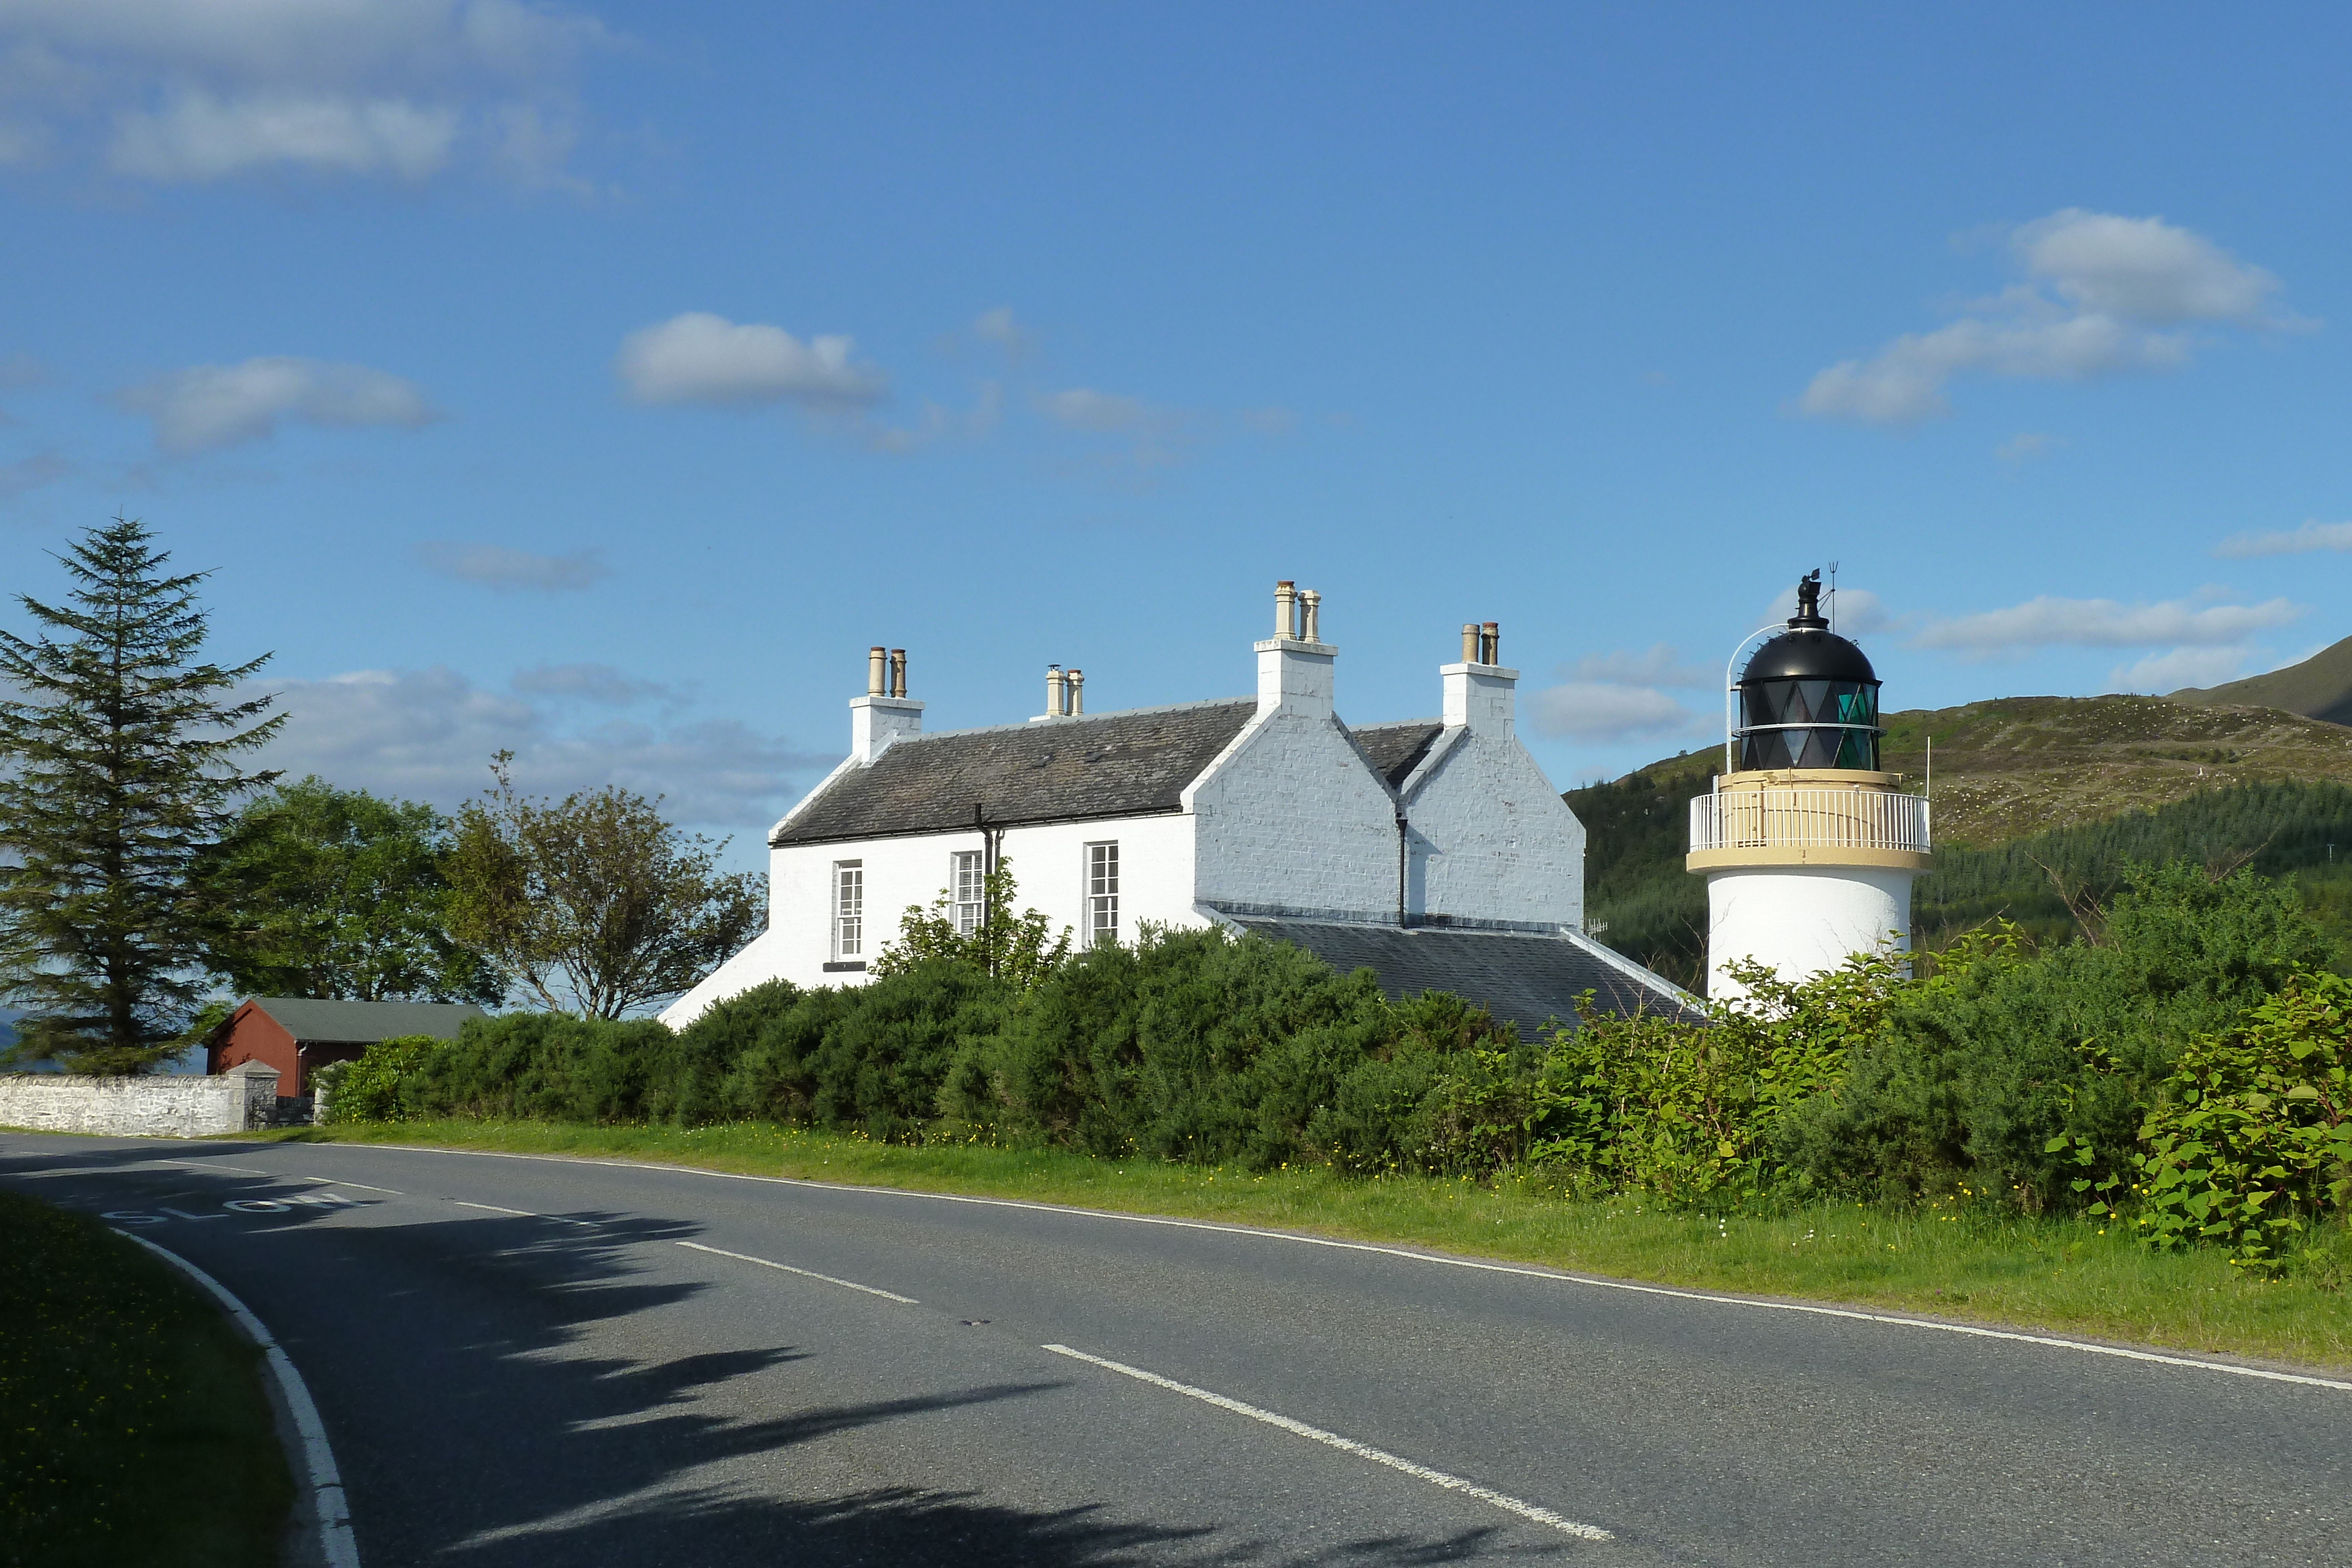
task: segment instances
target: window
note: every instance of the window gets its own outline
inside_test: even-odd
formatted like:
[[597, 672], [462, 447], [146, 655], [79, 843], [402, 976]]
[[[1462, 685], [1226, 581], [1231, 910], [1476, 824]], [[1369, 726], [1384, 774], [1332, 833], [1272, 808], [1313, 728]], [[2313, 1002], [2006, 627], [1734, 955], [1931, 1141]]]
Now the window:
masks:
[[979, 929], [983, 921], [985, 905], [985, 877], [982, 852], [956, 852], [951, 854], [950, 883], [955, 927], [960, 935], [970, 936]]
[[861, 861], [847, 861], [835, 863], [835, 925], [836, 957], [846, 958], [860, 956], [863, 951], [863, 872]]
[[1087, 888], [1085, 943], [1089, 947], [1117, 940], [1118, 933], [1118, 905], [1119, 874], [1118, 845], [1115, 842], [1103, 842], [1086, 845]]

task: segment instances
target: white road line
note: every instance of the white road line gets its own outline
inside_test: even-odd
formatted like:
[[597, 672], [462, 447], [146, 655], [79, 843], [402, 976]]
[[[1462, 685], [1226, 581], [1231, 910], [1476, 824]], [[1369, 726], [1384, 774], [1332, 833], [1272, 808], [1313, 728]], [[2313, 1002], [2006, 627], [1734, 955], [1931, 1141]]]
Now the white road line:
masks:
[[403, 1192], [341, 1178], [332, 1178], [319, 1176], [304, 1176], [298, 1178], [318, 1184], [351, 1186], [394, 1196], [406, 1196]]
[[580, 1228], [597, 1228], [594, 1223], [497, 1206], [451, 1199], [454, 1206], [516, 1217], [541, 1218]]
[[906, 1304], [919, 1304], [915, 1299], [894, 1292], [772, 1260], [707, 1246], [690, 1241], [678, 1241], [680, 1247], [750, 1263], [808, 1278]]
[[164, 1259], [211, 1293], [262, 1350], [293, 1421], [301, 1448], [320, 1552], [330, 1568], [360, 1568], [360, 1558], [352, 1527], [343, 1485], [318, 1411], [297, 1369], [260, 1320], [240, 1300], [209, 1274], [184, 1258], [137, 1235], [122, 1232], [128, 1239]]
[[2352, 1392], [2352, 1382], [2060, 1337], [1909, 1316], [1624, 1281], [1548, 1269], [1487, 1262], [1378, 1244], [1348, 1241], [1276, 1230], [1020, 1200], [932, 1193], [910, 1189], [752, 1175], [648, 1162], [405, 1145], [367, 1145], [375, 1149], [404, 1148], [407, 1152], [576, 1164], [640, 1171], [656, 1170], [708, 1177], [851, 1193], [1027, 1210], [1124, 1223], [1242, 1235], [1280, 1242], [1387, 1256], [1424, 1264], [1544, 1280], [1613, 1291], [1726, 1306], [1819, 1316], [1946, 1333], [2336, 1391]]
[[1096, 1365], [1261, 1422], [1488, 1503], [1528, 1520], [1590, 1541], [1605, 1542], [1614, 1539], [1610, 1531], [1568, 1519], [1553, 1511], [1328, 1431], [1262, 1408], [1129, 1365], [1055, 1343], [1040, 1347], [1049, 1352]]

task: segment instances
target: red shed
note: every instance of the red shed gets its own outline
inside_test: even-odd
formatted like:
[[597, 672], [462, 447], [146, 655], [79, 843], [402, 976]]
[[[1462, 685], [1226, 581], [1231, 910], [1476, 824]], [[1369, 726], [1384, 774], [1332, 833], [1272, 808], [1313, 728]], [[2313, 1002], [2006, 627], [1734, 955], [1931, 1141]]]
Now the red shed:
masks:
[[257, 997], [244, 1001], [207, 1040], [207, 1072], [218, 1073], [252, 1060], [278, 1069], [280, 1096], [298, 1097], [309, 1092], [307, 1072], [329, 1063], [356, 1059], [371, 1045], [388, 1039], [424, 1035], [443, 1040], [456, 1039], [465, 1020], [488, 1017], [484, 1009], [472, 1004], [330, 1000]]

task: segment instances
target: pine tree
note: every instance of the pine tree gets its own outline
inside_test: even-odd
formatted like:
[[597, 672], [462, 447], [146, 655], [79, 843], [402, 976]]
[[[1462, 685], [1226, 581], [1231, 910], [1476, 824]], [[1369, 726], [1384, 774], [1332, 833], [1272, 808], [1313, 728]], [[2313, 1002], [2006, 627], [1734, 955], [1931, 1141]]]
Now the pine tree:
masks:
[[269, 656], [230, 668], [198, 662], [208, 622], [194, 592], [205, 574], [163, 575], [168, 558], [140, 522], [118, 517], [58, 558], [72, 580], [68, 603], [57, 606], [18, 596], [39, 630], [29, 639], [0, 630], [0, 996], [27, 1008], [15, 1057], [58, 1060], [71, 1071], [118, 1074], [149, 1069], [177, 1050], [198, 991], [204, 917], [187, 876], [193, 858], [226, 826], [236, 796], [277, 775], [239, 773], [235, 759], [267, 742], [284, 716], [262, 717], [272, 697], [226, 698]]

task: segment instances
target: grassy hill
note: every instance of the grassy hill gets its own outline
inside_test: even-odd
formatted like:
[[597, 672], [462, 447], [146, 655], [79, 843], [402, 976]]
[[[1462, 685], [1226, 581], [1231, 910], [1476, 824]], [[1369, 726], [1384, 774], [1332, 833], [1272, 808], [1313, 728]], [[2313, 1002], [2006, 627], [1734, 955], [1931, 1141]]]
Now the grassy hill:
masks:
[[2170, 701], [2200, 706], [2228, 706], [2272, 707], [2341, 725], [2352, 726], [2352, 638], [2347, 638], [2294, 666], [2211, 688], [2189, 688], [2170, 694]]
[[[2221, 867], [2244, 859], [2267, 874], [2296, 873], [2313, 907], [2352, 952], [2352, 729], [2275, 709], [2198, 706], [2153, 697], [2012, 698], [1889, 716], [1885, 765], [1916, 779], [1925, 775], [1928, 737], [1934, 739], [1934, 824], [1938, 864], [1915, 889], [1918, 939], [1930, 947], [1995, 913], [2021, 921], [2043, 938], [2063, 938], [2074, 926], [2044, 865], [2095, 898], [2112, 889], [2126, 861], [2187, 858]], [[1687, 985], [1701, 977], [1706, 904], [1703, 880], [1684, 871], [1688, 799], [1706, 789], [1722, 753], [1714, 747], [1663, 760], [1618, 779], [1566, 794], [1588, 829], [1587, 904], [1606, 944]]]

